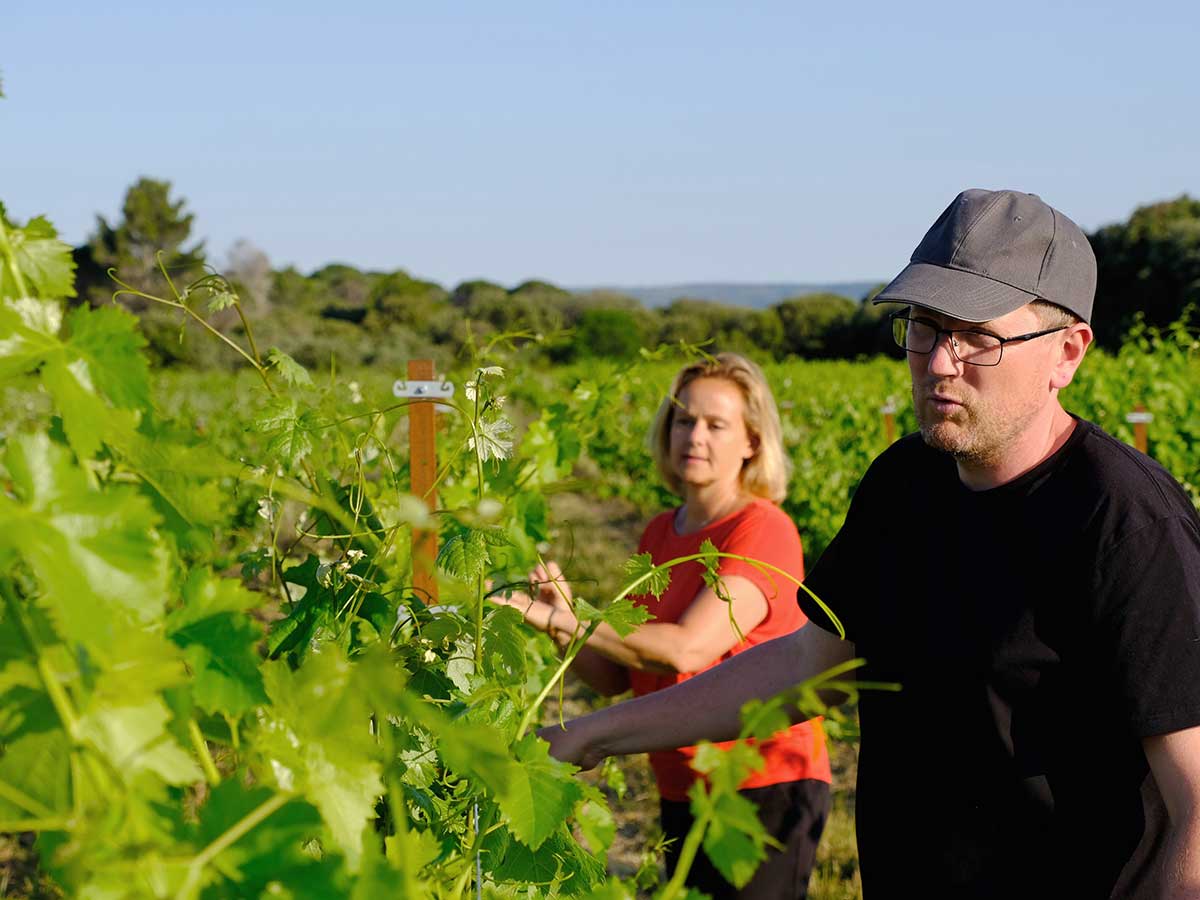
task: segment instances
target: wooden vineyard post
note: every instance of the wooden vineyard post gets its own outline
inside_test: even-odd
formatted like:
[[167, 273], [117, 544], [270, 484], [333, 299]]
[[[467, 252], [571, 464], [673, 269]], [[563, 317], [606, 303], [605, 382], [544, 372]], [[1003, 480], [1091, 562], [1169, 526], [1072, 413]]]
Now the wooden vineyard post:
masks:
[[1135, 404], [1134, 411], [1126, 415], [1126, 422], [1133, 424], [1135, 448], [1143, 454], [1148, 454], [1147, 424], [1153, 420], [1153, 414], [1147, 412], [1143, 404]]
[[884, 425], [886, 442], [889, 447], [895, 440], [895, 415], [897, 408], [894, 399], [889, 397], [886, 403], [880, 410], [884, 418]]
[[[431, 511], [435, 510], [437, 501], [435, 484], [437, 471], [435, 399], [439, 392], [430, 386], [434, 381], [434, 365], [432, 360], [410, 360], [407, 365], [407, 383], [398, 382], [394, 388], [394, 394], [418, 400], [423, 396], [429, 396], [429, 402], [414, 402], [409, 406], [410, 492], [423, 500]], [[435, 605], [439, 597], [436, 576], [436, 560], [438, 549], [438, 534], [436, 529], [414, 529], [412, 533], [412, 554], [413, 588], [418, 597], [428, 605]]]

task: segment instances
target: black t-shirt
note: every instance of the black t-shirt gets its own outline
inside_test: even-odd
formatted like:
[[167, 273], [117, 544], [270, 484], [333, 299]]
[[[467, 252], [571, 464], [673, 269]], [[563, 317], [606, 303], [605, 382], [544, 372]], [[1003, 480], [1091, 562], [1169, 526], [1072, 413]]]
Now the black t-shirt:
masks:
[[[845, 524], [805, 582], [838, 616], [865, 663], [859, 678], [902, 683], [900, 693], [862, 693], [857, 823], [865, 896], [1048, 897], [1155, 897], [1168, 818], [1142, 749], [1141, 738], [1200, 724], [1200, 517], [1181, 488], [1161, 466], [1080, 419], [1064, 448], [1034, 469], [1002, 487], [975, 493], [960, 483], [953, 458], [927, 447], [916, 434], [900, 440], [872, 464], [854, 496]], [[828, 617], [801, 591], [798, 602], [814, 623], [833, 631]]]

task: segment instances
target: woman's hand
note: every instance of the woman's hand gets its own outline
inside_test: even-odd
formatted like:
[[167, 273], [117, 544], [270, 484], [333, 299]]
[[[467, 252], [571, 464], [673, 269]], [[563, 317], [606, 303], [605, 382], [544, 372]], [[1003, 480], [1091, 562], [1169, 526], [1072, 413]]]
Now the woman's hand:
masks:
[[578, 628], [578, 622], [571, 609], [570, 602], [573, 596], [570, 587], [557, 563], [550, 561], [539, 565], [527, 575], [534, 595], [519, 591], [512, 592], [507, 596], [492, 596], [494, 602], [512, 607], [521, 612], [527, 622], [534, 627], [545, 632], [562, 647], [568, 645]]

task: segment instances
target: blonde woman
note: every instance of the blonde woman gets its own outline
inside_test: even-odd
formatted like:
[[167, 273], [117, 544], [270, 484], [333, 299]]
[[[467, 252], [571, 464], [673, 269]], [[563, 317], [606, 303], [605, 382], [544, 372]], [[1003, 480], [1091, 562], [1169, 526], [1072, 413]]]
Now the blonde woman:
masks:
[[[676, 376], [652, 426], [651, 445], [659, 472], [683, 504], [652, 519], [641, 536], [639, 552], [650, 552], [656, 564], [697, 552], [706, 539], [720, 550], [769, 563], [799, 579], [803, 577], [802, 545], [795, 526], [777, 504], [785, 496], [788, 468], [776, 406], [759, 367], [739, 355], [726, 353], [686, 366]], [[687, 563], [672, 569], [669, 588], [660, 598], [638, 597], [654, 617], [625, 639], [602, 623], [573, 662], [573, 670], [598, 691], [609, 696], [631, 689], [639, 696], [674, 685], [753, 646], [794, 631], [807, 621], [795, 603], [795, 585], [743, 561], [722, 558], [719, 568], [726, 600], [703, 582], [700, 562]], [[702, 853], [696, 858], [687, 883], [717, 898], [804, 898], [817, 844], [829, 809], [830, 766], [819, 722], [802, 723], [757, 746], [766, 764], [741, 786], [783, 849], [771, 852], [750, 883], [739, 891], [726, 882]], [[699, 776], [688, 766], [695, 748], [685, 747], [649, 755], [660, 793], [663, 831], [674, 840], [668, 851], [668, 870], [673, 872], [682, 841], [692, 822], [686, 791]], [[555, 563], [530, 573], [536, 596], [516, 595], [504, 601], [521, 610], [528, 622], [565, 644], [579, 626], [566, 601], [571, 591]]]

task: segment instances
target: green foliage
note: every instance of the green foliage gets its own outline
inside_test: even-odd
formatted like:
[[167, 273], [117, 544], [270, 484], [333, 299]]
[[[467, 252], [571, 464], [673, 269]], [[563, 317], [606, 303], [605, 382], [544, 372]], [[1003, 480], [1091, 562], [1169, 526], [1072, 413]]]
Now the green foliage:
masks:
[[[112, 225], [103, 216], [97, 216], [96, 228], [87, 245], [91, 264], [102, 270], [116, 268], [123, 280], [140, 290], [151, 289], [157, 281], [157, 254], [161, 253], [165, 263], [176, 279], [185, 283], [199, 276], [204, 262], [203, 243], [184, 246], [191, 234], [194, 216], [186, 210], [186, 200], [172, 200], [170, 182], [143, 177], [128, 189], [123, 202], [121, 219]], [[106, 303], [113, 291], [106, 277], [85, 285], [81, 292], [97, 304]], [[143, 303], [133, 302], [134, 310], [146, 309]]]
[[232, 580], [216, 578], [202, 567], [192, 571], [183, 587], [183, 606], [166, 617], [165, 626], [169, 638], [184, 650], [185, 657], [194, 679], [193, 695], [196, 705], [207, 712], [236, 719], [267, 701], [256, 646], [262, 637], [262, 628], [244, 614], [259, 604], [260, 598]]
[[166, 561], [154, 533], [157, 518], [144, 498], [131, 488], [118, 486], [102, 491], [95, 490], [67, 451], [43, 433], [10, 438], [4, 462], [11, 484], [11, 496], [0, 496], [0, 528], [6, 532], [4, 545], [22, 559], [46, 590], [38, 602], [49, 614], [58, 635], [108, 660], [121, 651], [120, 643], [137, 624], [151, 622], [161, 615], [167, 582]]
[[[486, 612], [483, 581], [529, 570], [550, 530], [545, 492], [569, 476], [591, 432], [598, 397], [547, 409], [540, 438], [520, 448], [500, 392], [505, 370], [482, 361], [466, 379], [456, 415], [445, 423], [439, 518], [402, 490], [407, 467], [389, 439], [405, 414], [386, 391], [336, 380], [318, 385], [294, 357], [275, 347], [260, 357], [237, 295], [223, 278], [209, 275], [181, 287], [167, 279], [165, 297], [126, 282], [138, 297], [208, 329], [251, 370], [257, 382], [164, 403], [146, 364], [135, 320], [123, 309], [79, 307], [64, 318], [60, 299], [21, 293], [0, 303], [0, 379], [6, 388], [41, 380], [46, 402], [24, 407], [18, 431], [4, 433], [0, 485], [0, 742], [0, 827], [39, 833], [43, 864], [70, 896], [219, 898], [274, 893], [311, 897], [371, 897], [400, 885], [414, 894], [459, 895], [479, 870], [487, 890], [550, 884], [561, 895], [582, 895], [605, 880], [603, 856], [615, 829], [600, 793], [583, 785], [530, 731], [563, 665], [510, 608]], [[444, 606], [427, 610], [414, 596], [408, 529], [441, 525]], [[7, 284], [46, 289], [42, 274], [64, 264], [65, 250], [31, 277], [9, 242], [2, 247]], [[623, 599], [594, 612], [625, 632], [646, 619], [644, 610]], [[352, 273], [333, 267], [319, 276], [343, 289], [355, 283]], [[235, 311], [241, 324], [224, 333], [208, 317]], [[520, 288], [526, 297], [554, 294], [536, 283]], [[571, 834], [574, 819], [590, 845], [582, 848]], [[244, 580], [217, 575], [239, 563]]]
[[279, 372], [281, 378], [291, 387], [311, 387], [313, 383], [311, 377], [305, 368], [300, 365], [288, 355], [277, 348], [272, 347], [268, 354], [268, 364]]
[[[408, 412], [389, 393], [393, 371], [310, 376], [286, 334], [289, 310], [271, 318], [279, 339], [256, 342], [236, 291], [218, 276], [138, 287], [139, 299], [199, 328], [246, 370], [238, 378], [150, 371], [138, 321], [120, 308], [63, 310], [62, 285], [71, 260], [42, 224], [31, 231], [41, 249], [14, 251], [13, 226], [5, 219], [0, 254], [0, 380], [7, 423], [0, 438], [0, 831], [37, 831], [43, 864], [69, 896], [220, 898], [273, 894], [312, 897], [463, 896], [480, 871], [485, 893], [620, 897], [633, 889], [605, 877], [603, 855], [614, 829], [600, 793], [580, 783], [531, 733], [565, 663], [509, 609], [487, 607], [485, 583], [515, 584], [525, 577], [556, 530], [547, 495], [588, 481], [589, 490], [658, 510], [673, 500], [654, 480], [643, 437], [678, 362], [664, 350], [639, 363], [594, 361], [545, 376], [526, 366], [511, 374], [513, 342], [476, 342], [470, 367], [448, 376], [463, 389], [441, 421], [437, 510], [405, 492], [409, 462], [397, 449]], [[902, 363], [768, 364], [795, 473], [784, 506], [800, 525], [810, 562], [837, 528], [858, 478], [884, 443], [880, 405], [894, 399], [901, 433], [913, 427]], [[1155, 413], [1151, 448], [1199, 501], [1196, 341], [1186, 320], [1166, 330], [1140, 324], [1120, 355], [1089, 360], [1066, 404], [1126, 437], [1125, 411], [1142, 401]], [[700, 755], [710, 787], [694, 796], [700, 825], [688, 845], [705, 850], [734, 881], [747, 878], [766, 844], [736, 790], [751, 754]], [[629, 633], [647, 614], [624, 594], [660, 593], [670, 570], [635, 557], [624, 593], [611, 603], [575, 601], [578, 618]], [[427, 609], [413, 589], [412, 525], [441, 531], [442, 604]], [[381, 277], [329, 266], [312, 277], [314, 304], [332, 295], [369, 305]], [[550, 286], [532, 282], [512, 291], [550, 325], [578, 310]], [[778, 705], [749, 708], [746, 734], [764, 734], [782, 721]], [[787, 702], [819, 704], [818, 685], [805, 685]], [[483, 305], [490, 288], [476, 285], [463, 302]]]
[[70, 257], [70, 247], [59, 240], [55, 228], [43, 217], [33, 218], [23, 227], [18, 227], [8, 220], [4, 207], [0, 203], [0, 253], [4, 258], [0, 271], [0, 297], [17, 298], [36, 296], [50, 298], [75, 297], [74, 280], [75, 261]]
[[847, 298], [833, 294], [812, 294], [783, 301], [772, 308], [781, 322], [785, 344], [789, 352], [802, 357], [811, 358], [834, 356], [838, 349], [832, 342], [832, 336], [837, 332], [846, 328], [858, 309], [858, 304]]
[[1148, 325], [1164, 328], [1180, 318], [1188, 304], [1200, 304], [1200, 200], [1183, 195], [1177, 199], [1138, 207], [1126, 222], [1102, 227], [1088, 237], [1097, 256], [1098, 282], [1095, 302], [1096, 316], [1094, 325], [1100, 345], [1113, 351], [1120, 345], [1126, 333], [1139, 319]]
[[642, 553], [634, 556], [626, 562], [625, 569], [626, 573], [632, 583], [637, 584], [637, 592], [651, 595], [659, 599], [669, 586], [670, 572], [669, 568], [655, 566], [650, 553]]

